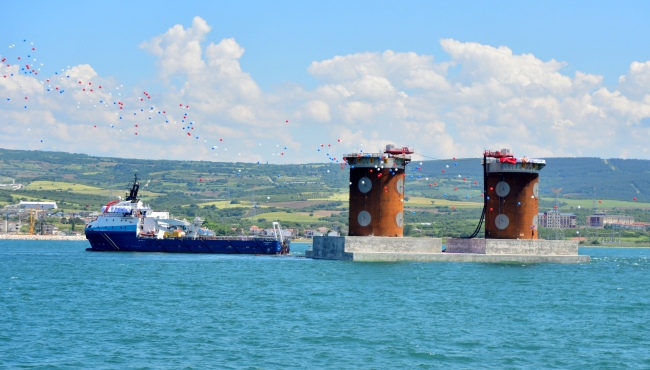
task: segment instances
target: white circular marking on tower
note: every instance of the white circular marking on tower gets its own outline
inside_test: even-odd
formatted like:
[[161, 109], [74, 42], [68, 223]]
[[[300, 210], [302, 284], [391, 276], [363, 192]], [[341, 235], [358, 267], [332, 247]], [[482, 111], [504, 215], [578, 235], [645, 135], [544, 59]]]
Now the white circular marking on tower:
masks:
[[370, 213], [364, 210], [365, 211], [361, 211], [358, 216], [358, 221], [360, 225], [365, 227], [365, 226], [369, 225], [371, 221], [371, 217]]
[[504, 181], [500, 181], [496, 186], [496, 192], [499, 197], [504, 197], [508, 195], [510, 191], [510, 187], [508, 183]]
[[402, 194], [404, 191], [404, 183], [402, 178], [399, 178], [396, 184], [396, 188], [398, 193]]
[[372, 183], [370, 179], [366, 177], [362, 177], [359, 181], [358, 183], [358, 187], [361, 192], [363, 193], [367, 193], [371, 190], [372, 186]]
[[500, 214], [496, 216], [495, 221], [496, 227], [501, 230], [502, 230], [508, 227], [509, 223], [509, 218], [504, 214]]
[[403, 222], [404, 218], [403, 219], [403, 214], [404, 213], [400, 212], [396, 215], [396, 223], [398, 227], [402, 227], [403, 226]]

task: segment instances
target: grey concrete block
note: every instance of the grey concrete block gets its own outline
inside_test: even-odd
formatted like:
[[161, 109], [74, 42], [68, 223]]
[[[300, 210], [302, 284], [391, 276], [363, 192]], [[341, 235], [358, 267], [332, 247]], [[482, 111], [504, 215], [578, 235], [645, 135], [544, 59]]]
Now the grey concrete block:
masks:
[[378, 253], [442, 253], [442, 242], [440, 238], [423, 238], [401, 237], [371, 237], [349, 236], [345, 238], [345, 251], [353, 253], [365, 252]]
[[462, 253], [485, 254], [486, 252], [486, 240], [478, 238], [470, 239], [453, 238], [449, 238], [446, 242], [446, 253]]
[[318, 259], [341, 260], [353, 260], [353, 255], [345, 251], [345, 237], [339, 236], [340, 237], [322, 236], [315, 236], [313, 239], [311, 254], [311, 258]]
[[578, 255], [578, 241], [564, 240], [517, 240], [495, 239], [486, 239], [486, 254], [495, 255], [515, 255], [513, 254], [524, 255], [550, 256], [559, 255]]

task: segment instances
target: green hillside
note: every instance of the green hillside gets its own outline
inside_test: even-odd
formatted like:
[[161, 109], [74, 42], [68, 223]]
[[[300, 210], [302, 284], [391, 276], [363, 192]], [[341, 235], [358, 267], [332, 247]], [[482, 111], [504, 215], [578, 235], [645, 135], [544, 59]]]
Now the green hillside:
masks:
[[[156, 209], [169, 211], [178, 216], [202, 216], [215, 226], [227, 229], [231, 226], [246, 227], [251, 224], [268, 225], [273, 217], [286, 224], [303, 227], [329, 226], [336, 227], [347, 224], [348, 170], [335, 163], [288, 165], [110, 158], [58, 152], [27, 151], [0, 149], [0, 184], [13, 181], [24, 185], [19, 191], [0, 187], [0, 204], [16, 203], [20, 200], [50, 200], [59, 202], [59, 207], [68, 210], [97, 210], [108, 201], [126, 192], [135, 173], [141, 181], [141, 198]], [[650, 160], [634, 160], [586, 158], [550, 158], [541, 173], [540, 190], [542, 195], [541, 210], [552, 207], [552, 187], [562, 187], [562, 208], [575, 211], [583, 219], [590, 212], [596, 186], [596, 207], [621, 212], [634, 209], [639, 221], [644, 221], [650, 207]], [[473, 229], [479, 216], [482, 202], [482, 167], [478, 158], [413, 162], [407, 168], [406, 196], [406, 223], [432, 223], [430, 234], [443, 236], [463, 234]]]

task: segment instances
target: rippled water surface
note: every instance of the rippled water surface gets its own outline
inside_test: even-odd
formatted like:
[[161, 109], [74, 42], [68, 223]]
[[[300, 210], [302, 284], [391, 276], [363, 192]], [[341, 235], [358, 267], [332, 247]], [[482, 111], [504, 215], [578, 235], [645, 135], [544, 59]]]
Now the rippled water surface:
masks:
[[592, 255], [592, 263], [580, 265], [541, 264], [531, 265], [459, 263], [358, 263], [282, 257], [116, 253], [86, 253], [87, 242], [0, 241], [0, 368], [33, 367], [70, 368], [494, 368], [650, 368], [650, 249], [581, 249], [581, 254]]

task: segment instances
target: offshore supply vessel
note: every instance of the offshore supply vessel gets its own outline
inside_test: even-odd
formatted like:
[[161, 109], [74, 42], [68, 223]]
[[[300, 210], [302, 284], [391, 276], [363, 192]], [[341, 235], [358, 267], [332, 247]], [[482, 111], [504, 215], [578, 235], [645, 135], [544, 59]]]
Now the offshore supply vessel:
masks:
[[155, 212], [138, 199], [139, 183], [136, 175], [129, 194], [123, 200], [119, 199], [110, 202], [102, 207], [102, 214], [85, 226], [85, 235], [91, 246], [87, 251], [125, 251], [148, 252], [198, 253], [239, 254], [264, 254], [269, 255], [290, 254], [289, 240], [283, 238], [279, 223], [273, 222], [273, 228], [274, 236], [269, 237], [227, 236], [214, 236], [211, 231], [201, 227], [203, 220], [197, 217], [191, 223], [182, 220], [170, 219], [166, 212]]

